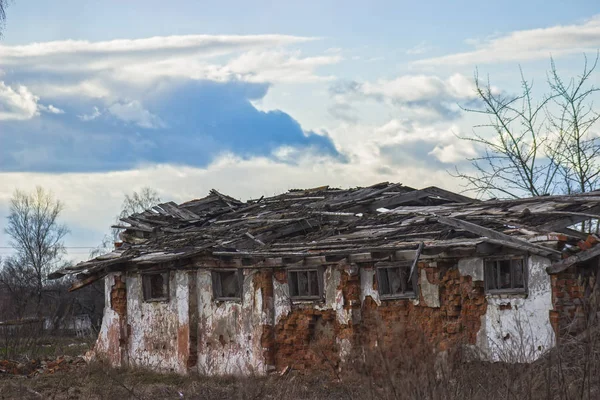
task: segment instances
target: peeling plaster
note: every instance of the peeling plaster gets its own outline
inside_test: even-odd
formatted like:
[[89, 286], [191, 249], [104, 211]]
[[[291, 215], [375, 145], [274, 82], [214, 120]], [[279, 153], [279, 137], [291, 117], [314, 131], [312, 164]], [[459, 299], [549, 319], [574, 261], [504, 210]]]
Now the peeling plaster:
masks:
[[89, 359], [98, 358], [105, 359], [113, 367], [122, 367], [119, 341], [120, 343], [119, 315], [111, 308], [111, 291], [112, 287], [115, 283], [115, 277], [120, 276], [118, 273], [110, 273], [104, 278], [105, 291], [104, 289], [105, 301], [105, 305], [102, 323], [94, 349], [88, 356]]
[[322, 310], [332, 309], [336, 311], [337, 322], [342, 325], [348, 325], [352, 319], [351, 311], [344, 308], [345, 303], [342, 290], [340, 287], [342, 279], [342, 270], [337, 267], [333, 266], [327, 268], [325, 272], [324, 282], [325, 294], [325, 306], [316, 306], [317, 309]]
[[274, 276], [273, 281], [273, 289], [275, 321], [275, 325], [279, 324], [280, 320], [288, 316], [291, 311], [291, 303], [289, 293], [289, 287], [287, 283], [282, 283], [277, 281]]
[[[199, 373], [211, 375], [240, 375], [263, 374], [267, 372], [266, 351], [262, 342], [265, 327], [275, 327], [295, 310], [287, 283], [278, 281], [273, 273], [273, 299], [264, 304], [262, 283], [256, 270], [244, 269], [243, 294], [241, 301], [213, 301], [211, 271], [199, 270], [194, 275], [184, 271], [171, 271], [169, 275], [169, 302], [143, 302], [142, 279], [140, 273], [131, 273], [125, 278], [119, 273], [111, 273], [105, 278], [106, 304], [103, 322], [93, 354], [104, 357], [114, 366], [137, 365], [156, 370], [186, 373], [190, 349], [190, 330], [197, 331], [197, 367]], [[532, 361], [553, 345], [555, 340], [548, 313], [552, 309], [550, 277], [544, 272], [550, 261], [540, 256], [529, 256], [528, 295], [487, 296], [487, 313], [481, 317], [481, 326], [476, 336], [476, 346], [486, 358], [496, 361]], [[360, 274], [360, 300], [362, 304], [370, 296], [379, 307], [382, 303], [374, 286], [376, 269], [339, 265], [326, 267], [324, 277], [324, 298], [322, 302], [304, 301], [302, 307], [335, 311], [337, 323], [342, 327], [361, 323], [360, 309], [348, 309], [341, 285], [346, 275]], [[440, 285], [429, 283], [425, 269], [419, 269], [419, 289], [423, 307], [440, 308]], [[125, 281], [127, 297], [126, 322], [111, 306], [111, 291], [117, 276]], [[457, 261], [460, 275], [470, 275], [474, 281], [483, 281], [483, 258], [470, 258]], [[198, 315], [198, 324], [190, 327], [190, 277], [195, 277]], [[336, 337], [341, 361], [351, 353], [352, 337]], [[436, 262], [428, 262], [430, 268], [436, 268]], [[419, 304], [419, 299], [412, 299], [413, 304]]]
[[198, 281], [199, 329], [198, 346], [198, 372], [212, 375], [239, 375], [262, 374], [266, 373], [266, 366], [263, 359], [263, 349], [261, 344], [262, 324], [268, 320], [262, 309], [262, 296], [259, 288], [255, 288], [253, 277], [254, 271], [245, 270], [241, 302], [213, 302], [212, 280], [210, 271], [199, 270], [197, 277]]
[[419, 281], [419, 290], [422, 297], [424, 301], [426, 306], [433, 308], [439, 308], [440, 306], [439, 286], [435, 284], [430, 283], [425, 272], [426, 271], [421, 271]]
[[375, 269], [362, 268], [360, 271], [360, 279], [361, 291], [360, 295], [361, 303], [363, 305], [366, 297], [371, 297], [378, 306], [382, 305], [381, 304], [378, 291], [374, 289], [374, 285], [373, 285], [375, 273]]
[[[552, 263], [547, 258], [531, 255], [528, 259], [528, 295], [488, 295], [487, 299], [488, 303], [487, 312], [482, 318], [482, 324], [477, 336], [477, 345], [489, 359], [495, 361], [518, 362], [531, 362], [538, 358], [547, 350], [555, 345], [555, 335], [550, 322], [549, 313], [552, 308], [552, 294], [550, 277], [546, 272], [546, 268]], [[506, 309], [509, 302], [511, 309]]]
[[458, 260], [458, 268], [461, 276], [471, 276], [473, 281], [484, 281], [484, 260], [481, 258], [466, 258]]
[[184, 271], [170, 271], [169, 276], [169, 301], [143, 302], [142, 285], [142, 278], [140, 274], [132, 274], [127, 277], [127, 306], [128, 322], [131, 328], [129, 339], [129, 358], [132, 365], [137, 365], [160, 371], [172, 371], [182, 373], [187, 373], [185, 361], [189, 347], [188, 300], [188, 274]]

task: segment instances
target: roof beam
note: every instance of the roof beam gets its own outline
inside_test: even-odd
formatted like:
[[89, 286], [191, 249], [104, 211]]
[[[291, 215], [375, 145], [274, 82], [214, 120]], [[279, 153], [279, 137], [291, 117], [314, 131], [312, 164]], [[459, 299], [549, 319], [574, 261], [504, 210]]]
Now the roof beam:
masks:
[[530, 243], [526, 241], [470, 222], [454, 218], [439, 216], [437, 218], [438, 222], [455, 228], [462, 229], [487, 238], [494, 243], [500, 244], [530, 252], [536, 254], [542, 255], [546, 257], [552, 257], [556, 258], [561, 256], [560, 252], [556, 250], [536, 244]]
[[406, 193], [402, 193], [398, 195], [382, 199], [373, 203], [369, 207], [370, 210], [375, 210], [382, 208], [394, 207], [411, 202], [418, 201], [427, 197], [436, 196], [446, 199], [452, 202], [463, 203], [468, 203], [479, 202], [477, 200], [441, 189], [436, 187], [429, 187], [427, 188]]
[[555, 274], [563, 271], [574, 265], [590, 260], [595, 257], [600, 256], [600, 245], [596, 245], [596, 246], [590, 249], [581, 252], [553, 264], [549, 267], [546, 270], [548, 274]]

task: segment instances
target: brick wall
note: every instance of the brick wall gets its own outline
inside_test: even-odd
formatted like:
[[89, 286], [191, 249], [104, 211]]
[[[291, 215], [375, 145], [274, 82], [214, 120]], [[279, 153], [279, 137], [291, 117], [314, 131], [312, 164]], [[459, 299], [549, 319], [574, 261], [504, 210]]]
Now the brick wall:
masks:
[[[423, 334], [431, 344], [443, 350], [459, 343], [475, 344], [476, 336], [481, 324], [481, 317], [488, 309], [482, 282], [473, 282], [470, 276], [461, 276], [456, 266], [451, 263], [438, 262], [436, 268], [424, 263], [419, 264], [419, 274], [425, 273], [430, 284], [439, 285], [440, 307], [428, 307], [421, 294], [418, 305], [411, 299], [393, 300], [382, 300], [379, 306], [373, 298], [367, 297], [363, 305], [363, 319], [361, 327], [365, 343], [373, 344], [377, 339], [388, 345], [402, 335], [408, 339]], [[373, 286], [376, 290], [376, 281]]]
[[122, 277], [117, 275], [114, 279], [115, 283], [112, 285], [110, 294], [111, 302], [111, 308], [122, 318], [126, 317], [127, 303], [127, 297], [126, 284]]
[[566, 270], [551, 276], [553, 309], [550, 313], [550, 320], [555, 333], [559, 338], [564, 335], [569, 334], [573, 335], [581, 332], [586, 326], [588, 312], [590, 305], [589, 301], [595, 285], [595, 276], [597, 269], [586, 266], [572, 266]]
[[[388, 345], [401, 339], [411, 340], [424, 335], [429, 343], [443, 350], [459, 343], [475, 344], [476, 336], [481, 324], [481, 317], [488, 310], [482, 282], [473, 282], [470, 276], [460, 276], [456, 264], [439, 262], [435, 264], [420, 263], [418, 273], [426, 274], [428, 282], [438, 286], [440, 299], [438, 307], [429, 307], [421, 296], [417, 305], [413, 299], [379, 300], [367, 295], [361, 304], [361, 289], [360, 274], [355, 270], [344, 269], [336, 293], [341, 292], [340, 307], [350, 317], [343, 323], [338, 320], [339, 309], [328, 308], [323, 304], [305, 302], [291, 305], [291, 311], [274, 326], [273, 339], [275, 367], [280, 371], [288, 366], [296, 370], [317, 370], [332, 371], [340, 367], [340, 342], [347, 341], [355, 350], [363, 346]], [[284, 270], [276, 270], [273, 277], [282, 284], [288, 279]], [[377, 281], [373, 279], [373, 289], [377, 291]]]
[[[339, 363], [339, 356], [336, 338], [341, 332], [341, 326], [336, 320], [336, 312], [332, 309], [323, 309], [310, 302], [304, 302], [292, 305], [291, 312], [274, 326], [273, 333], [273, 358], [275, 366], [279, 371], [289, 366], [295, 370], [317, 370], [331, 371], [332, 366], [336, 369]], [[287, 283], [287, 275], [284, 269], [279, 269], [274, 272], [274, 278], [281, 283]]]

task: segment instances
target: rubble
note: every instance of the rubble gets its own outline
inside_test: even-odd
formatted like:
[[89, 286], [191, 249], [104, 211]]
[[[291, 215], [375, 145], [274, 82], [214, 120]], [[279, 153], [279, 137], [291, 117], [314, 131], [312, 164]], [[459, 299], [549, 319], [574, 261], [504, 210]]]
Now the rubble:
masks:
[[66, 372], [76, 368], [84, 367], [86, 364], [85, 360], [81, 357], [60, 356], [56, 358], [34, 359], [22, 362], [10, 360], [0, 360], [0, 374], [16, 375], [29, 377], [33, 377], [39, 375], [53, 374], [59, 372]]

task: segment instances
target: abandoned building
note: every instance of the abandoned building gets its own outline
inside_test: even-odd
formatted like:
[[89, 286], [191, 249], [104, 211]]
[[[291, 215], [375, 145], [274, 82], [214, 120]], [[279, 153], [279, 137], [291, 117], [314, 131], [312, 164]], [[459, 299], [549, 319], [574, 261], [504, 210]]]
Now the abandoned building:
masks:
[[502, 360], [509, 354], [521, 361], [530, 361], [540, 356], [565, 335], [580, 334], [594, 314], [588, 310], [596, 289], [600, 248], [597, 236], [574, 228], [600, 219], [600, 192], [506, 200], [480, 201], [434, 187], [418, 190], [398, 184], [381, 183], [370, 187], [343, 190], [326, 187], [291, 191], [277, 196], [242, 202], [212, 190], [209, 196], [178, 205], [170, 202], [122, 219], [122, 243], [113, 252], [56, 272], [52, 276], [76, 275], [72, 291], [104, 278], [106, 302], [103, 321], [93, 354], [116, 366], [133, 365], [178, 373], [241, 374], [328, 368], [310, 348], [315, 341], [328, 344], [330, 361], [341, 367], [356, 347], [394, 341], [401, 332], [420, 332], [440, 352], [455, 346], [467, 346], [490, 360]]

